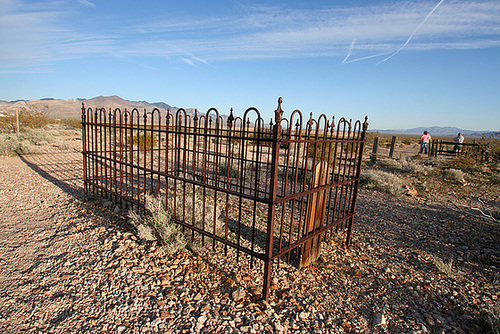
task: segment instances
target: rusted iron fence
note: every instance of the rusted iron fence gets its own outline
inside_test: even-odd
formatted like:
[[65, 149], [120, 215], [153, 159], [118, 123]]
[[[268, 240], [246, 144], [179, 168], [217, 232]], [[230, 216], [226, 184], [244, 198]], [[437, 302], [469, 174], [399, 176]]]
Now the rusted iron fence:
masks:
[[303, 266], [316, 259], [319, 253], [321, 239], [327, 238], [334, 231], [345, 231], [347, 246], [351, 239], [367, 120], [363, 123], [342, 118], [336, 123], [322, 114], [317, 120], [304, 118], [299, 110], [294, 110], [288, 119], [283, 118], [280, 97], [274, 120], [266, 125], [258, 109], [248, 108], [242, 117], [234, 117], [232, 109], [229, 117], [224, 118], [213, 108], [202, 114], [179, 109], [175, 113], [134, 109], [130, 111], [82, 108], [84, 175], [85, 198], [91, 193], [110, 198], [123, 208], [132, 206], [145, 207], [145, 194], [161, 195], [175, 222], [192, 231], [192, 238], [198, 238], [203, 243], [210, 240], [214, 249], [219, 245], [233, 247], [250, 261], [252, 267], [257, 259], [264, 262], [263, 298], [268, 299], [273, 262], [302, 256]]

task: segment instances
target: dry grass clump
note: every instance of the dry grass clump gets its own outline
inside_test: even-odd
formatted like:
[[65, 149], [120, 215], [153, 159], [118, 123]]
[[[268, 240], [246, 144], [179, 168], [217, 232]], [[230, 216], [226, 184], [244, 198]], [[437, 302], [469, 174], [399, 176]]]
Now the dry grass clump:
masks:
[[411, 174], [418, 175], [426, 175], [430, 173], [432, 169], [433, 168], [429, 167], [410, 161], [408, 162], [403, 162], [402, 167], [403, 171], [404, 171]]
[[0, 135], [0, 155], [10, 155], [14, 153], [15, 151], [19, 149], [20, 143], [17, 137], [16, 136], [4, 135]]
[[449, 277], [452, 277], [453, 275], [453, 260], [448, 261], [450, 262], [445, 262], [440, 259], [435, 259], [434, 262], [435, 265], [438, 270], [442, 273]]
[[19, 136], [11, 134], [0, 134], [0, 155], [11, 155], [16, 152], [24, 154], [33, 153], [33, 145], [42, 145], [52, 143], [55, 141], [54, 136], [49, 132], [43, 129], [36, 129], [26, 128], [25, 131], [21, 132]]
[[465, 182], [465, 177], [466, 173], [463, 172], [463, 171], [451, 168], [449, 169], [445, 169], [443, 172], [445, 177], [453, 181], [461, 182]]
[[145, 195], [145, 200], [146, 214], [139, 214], [134, 211], [129, 211], [129, 216], [133, 225], [137, 228], [138, 236], [147, 240], [157, 240], [164, 246], [167, 253], [171, 254], [186, 247], [187, 243], [179, 225], [171, 220], [171, 213], [165, 209], [161, 197], [156, 197], [148, 195]]
[[379, 159], [381, 160], [377, 160], [376, 164], [381, 167], [383, 168], [396, 169], [401, 169], [403, 165], [402, 164], [400, 161], [393, 159]]
[[[27, 129], [35, 129], [42, 128], [48, 124], [55, 121], [48, 116], [48, 106], [43, 106], [43, 108], [39, 108], [34, 104], [29, 104], [25, 101], [25, 106], [21, 107], [18, 111], [19, 129], [21, 132]], [[9, 116], [0, 118], [0, 133], [12, 133], [16, 132], [17, 124], [17, 120], [15, 115], [9, 115]]]
[[391, 173], [386, 172], [377, 170], [369, 170], [362, 172], [360, 177], [362, 185], [369, 189], [376, 189], [393, 195], [398, 196], [404, 193], [404, 184], [403, 180], [396, 175]]
[[478, 164], [478, 162], [473, 156], [467, 155], [461, 155], [457, 157], [450, 163], [450, 167], [454, 169], [467, 170], [471, 171], [476, 169]]
[[210, 232], [220, 236], [224, 233], [224, 223], [220, 218], [222, 214], [222, 205], [216, 206], [214, 200], [212, 191], [208, 190], [203, 191], [203, 187], [195, 186], [187, 183], [184, 185], [179, 181], [175, 187], [170, 185], [168, 192], [168, 199], [167, 201], [169, 210], [175, 218]]

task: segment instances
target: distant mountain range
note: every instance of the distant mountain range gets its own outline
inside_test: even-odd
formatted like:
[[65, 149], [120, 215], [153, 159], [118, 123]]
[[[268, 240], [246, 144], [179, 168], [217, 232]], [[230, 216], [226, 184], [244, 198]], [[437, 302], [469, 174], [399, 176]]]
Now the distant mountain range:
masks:
[[[36, 100], [27, 100], [5, 101], [0, 100], [0, 114], [14, 114], [16, 110], [26, 106], [26, 102], [30, 105], [34, 105], [41, 110], [47, 105], [49, 116], [62, 119], [67, 118], [80, 118], [82, 103], [87, 107], [112, 109], [117, 108], [130, 110], [134, 108], [151, 110], [157, 107], [162, 114], [168, 109], [172, 112], [176, 112], [179, 108], [175, 107], [163, 102], [157, 102], [151, 103], [144, 101], [134, 101], [126, 100], [118, 96], [100, 96], [89, 99], [80, 98], [70, 99], [66, 99], [44, 98]], [[497, 132], [485, 132], [462, 129], [454, 127], [416, 127], [418, 128], [391, 130], [369, 129], [370, 132], [377, 132], [391, 134], [398, 134], [415, 135], [422, 134], [425, 130], [429, 132], [434, 136], [456, 136], [459, 132], [468, 137], [480, 137], [485, 136], [489, 137], [494, 136], [498, 138], [500, 130]], [[186, 108], [187, 114], [194, 114], [194, 108]], [[227, 118], [226, 114], [221, 117]]]
[[[37, 100], [0, 101], [0, 114], [14, 114], [16, 110], [26, 106], [26, 104], [35, 105], [39, 110], [43, 110], [47, 105], [48, 109], [48, 116], [61, 119], [72, 118], [80, 118], [81, 114], [82, 102], [87, 107], [113, 109], [117, 108], [130, 110], [134, 108], [151, 110], [157, 107], [163, 114], [168, 108], [172, 112], [176, 112], [179, 108], [171, 106], [163, 102], [157, 102], [151, 103], [144, 101], [132, 101], [126, 100], [118, 96], [100, 96], [89, 99], [78, 98], [72, 99], [64, 99], [44, 98]], [[190, 108], [185, 110], [189, 113], [194, 113], [194, 109]]]
[[464, 136], [469, 137], [493, 137], [500, 138], [500, 130], [496, 132], [490, 131], [478, 131], [462, 129], [454, 127], [440, 127], [434, 126], [432, 127], [419, 127], [408, 129], [393, 129], [391, 130], [369, 129], [370, 132], [377, 132], [381, 133], [392, 134], [421, 135], [424, 131], [428, 131], [432, 136], [447, 136], [445, 137], [453, 136], [453, 137], [460, 133]]

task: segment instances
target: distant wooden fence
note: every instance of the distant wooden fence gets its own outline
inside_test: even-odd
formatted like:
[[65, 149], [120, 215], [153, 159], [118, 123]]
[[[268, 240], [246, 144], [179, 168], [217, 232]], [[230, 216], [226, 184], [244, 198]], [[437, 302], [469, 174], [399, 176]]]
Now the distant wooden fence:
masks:
[[481, 149], [480, 145], [476, 143], [457, 143], [453, 141], [449, 141], [439, 140], [436, 139], [431, 141], [429, 153], [429, 156], [435, 157], [440, 156], [454, 156], [465, 155], [470, 156], [478, 160], [485, 160], [486, 158], [485, 152]]
[[[395, 150], [396, 136], [392, 136], [389, 152], [387, 156], [386, 155], [382, 155], [378, 153], [379, 139], [379, 137], [375, 137], [374, 140], [372, 151], [370, 155], [370, 159], [373, 163], [374, 162], [379, 158], [395, 158], [394, 156]], [[400, 157], [401, 159], [401, 153], [400, 155], [399, 159]]]

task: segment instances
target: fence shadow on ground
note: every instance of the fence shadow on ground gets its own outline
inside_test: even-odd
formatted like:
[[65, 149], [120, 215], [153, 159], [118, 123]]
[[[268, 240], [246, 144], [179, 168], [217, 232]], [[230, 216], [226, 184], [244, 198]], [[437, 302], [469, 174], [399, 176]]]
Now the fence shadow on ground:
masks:
[[20, 159], [35, 172], [52, 183], [77, 200], [83, 201], [84, 197], [83, 190], [83, 182], [82, 178], [83, 172], [81, 152], [75, 150], [63, 151], [54, 148], [42, 151], [43, 152], [32, 154], [19, 154]]

